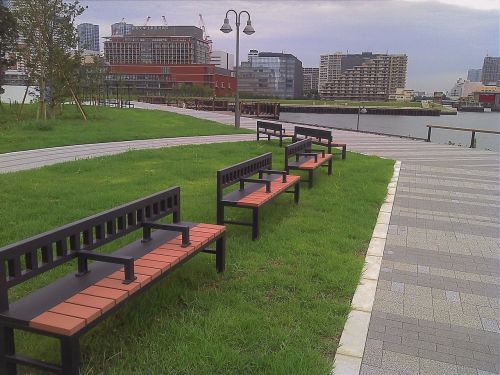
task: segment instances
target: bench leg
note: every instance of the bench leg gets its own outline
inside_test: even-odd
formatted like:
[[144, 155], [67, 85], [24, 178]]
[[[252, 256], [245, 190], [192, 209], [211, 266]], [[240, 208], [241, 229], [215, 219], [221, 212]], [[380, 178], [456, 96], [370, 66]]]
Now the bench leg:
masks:
[[342, 148], [342, 158], [343, 160], [346, 159], [346, 146]]
[[328, 163], [328, 175], [331, 175], [332, 173], [333, 162], [333, 158], [331, 158]]
[[271, 136], [269, 134], [268, 136], [268, 141], [272, 140], [271, 139]]
[[295, 184], [294, 195], [294, 199], [295, 203], [299, 203], [300, 195], [300, 182]]
[[17, 367], [15, 363], [9, 363], [6, 358], [7, 355], [14, 355], [15, 353], [14, 330], [9, 327], [1, 327], [0, 330], [0, 373], [8, 375], [17, 375]]
[[217, 205], [217, 224], [219, 225], [223, 225], [224, 223], [224, 206], [222, 203], [218, 202]]
[[279, 144], [281, 148], [282, 146], [282, 136], [280, 136], [280, 137], [279, 140], [280, 138]]
[[260, 230], [260, 215], [259, 208], [253, 208], [252, 232], [252, 240], [256, 240], [258, 238]]
[[221, 238], [216, 241], [216, 268], [218, 273], [220, 273], [224, 272], [225, 268], [225, 236], [224, 234]]
[[80, 373], [79, 367], [80, 363], [80, 352], [79, 337], [65, 337], [60, 339], [61, 350], [62, 373], [65, 375], [79, 375]]
[[260, 134], [257, 130], [257, 141], [261, 140], [260, 139]]
[[308, 173], [308, 187], [311, 188], [313, 187], [313, 170], [309, 170]]

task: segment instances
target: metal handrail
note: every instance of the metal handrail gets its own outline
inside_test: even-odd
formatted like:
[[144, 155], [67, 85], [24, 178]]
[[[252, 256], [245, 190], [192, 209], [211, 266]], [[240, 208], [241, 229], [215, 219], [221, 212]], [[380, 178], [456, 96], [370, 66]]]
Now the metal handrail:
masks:
[[470, 131], [471, 133], [471, 139], [470, 148], [475, 148], [476, 144], [475, 133], [482, 133], [495, 134], [500, 135], [500, 131], [487, 130], [470, 128], [461, 128], [439, 125], [433, 125], [429, 124], [425, 126], [427, 126], [428, 130], [427, 142], [431, 142], [431, 134], [432, 128], [435, 128], [451, 130], [466, 131]]

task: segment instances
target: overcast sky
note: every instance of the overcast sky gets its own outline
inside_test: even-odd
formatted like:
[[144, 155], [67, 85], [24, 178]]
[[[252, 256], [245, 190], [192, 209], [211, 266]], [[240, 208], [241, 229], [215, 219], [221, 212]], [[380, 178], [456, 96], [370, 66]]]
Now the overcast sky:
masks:
[[[250, 36], [241, 33], [240, 60], [245, 61], [249, 49], [274, 52], [285, 52], [293, 54], [302, 61], [304, 67], [318, 67], [320, 54], [339, 51], [357, 53], [362, 51], [398, 53], [408, 54], [407, 88], [430, 92], [436, 90], [448, 90], [459, 77], [466, 78], [468, 68], [481, 68], [485, 56], [499, 56], [500, 0], [325, 0], [321, 1], [295, 0], [239, 1], [213, 0], [80, 0], [88, 8], [78, 21], [99, 24], [101, 37], [110, 35], [110, 25], [124, 18], [129, 23], [143, 25], [147, 17], [151, 17], [150, 25], [163, 25], [161, 16], [165, 16], [169, 25], [198, 25], [200, 12], [204, 18], [208, 33], [213, 41], [213, 49], [235, 53], [235, 33], [224, 34], [220, 30], [227, 9], [246, 10], [250, 12], [256, 33]], [[230, 16], [230, 21], [234, 29], [234, 16]], [[246, 16], [242, 15], [242, 24], [246, 24]]]

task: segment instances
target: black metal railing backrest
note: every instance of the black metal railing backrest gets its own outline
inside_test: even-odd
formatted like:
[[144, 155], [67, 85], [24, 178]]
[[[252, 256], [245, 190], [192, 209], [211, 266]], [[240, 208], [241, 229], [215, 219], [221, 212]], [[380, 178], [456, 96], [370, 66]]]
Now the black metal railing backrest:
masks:
[[0, 310], [8, 307], [8, 289], [29, 279], [54, 268], [75, 258], [78, 250], [93, 250], [142, 227], [142, 223], [146, 221], [154, 221], [172, 213], [174, 222], [180, 222], [180, 187], [173, 187], [168, 189], [63, 226], [7, 246], [0, 248]]
[[327, 146], [329, 154], [331, 154], [332, 143], [333, 139], [332, 134], [330, 130], [325, 130], [313, 128], [309, 128], [297, 126], [295, 126], [294, 130], [294, 134], [293, 141], [295, 142], [298, 140], [305, 138], [311, 138], [312, 143], [319, 145]]
[[287, 146], [285, 146], [285, 171], [288, 167], [288, 159], [291, 157], [303, 152], [306, 152], [312, 149], [312, 142], [311, 138], [307, 138], [299, 141], [297, 141]]
[[262, 169], [272, 169], [272, 153], [267, 153], [245, 161], [217, 171], [217, 198], [219, 202], [222, 198], [222, 193], [225, 188], [239, 182], [240, 179], [249, 177], [257, 173]]
[[257, 121], [257, 132], [261, 129], [267, 130], [268, 129], [272, 130], [275, 132], [280, 132], [283, 128], [282, 129], [282, 124], [270, 122], [262, 121]]

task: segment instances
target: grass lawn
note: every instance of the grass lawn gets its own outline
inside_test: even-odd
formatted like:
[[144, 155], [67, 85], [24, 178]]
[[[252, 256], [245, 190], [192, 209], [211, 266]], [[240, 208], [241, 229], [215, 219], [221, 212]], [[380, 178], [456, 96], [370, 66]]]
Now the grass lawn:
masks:
[[[120, 375], [125, 374], [273, 374], [327, 375], [330, 371], [337, 345], [362, 268], [365, 254], [392, 173], [393, 161], [350, 153], [345, 161], [335, 160], [333, 176], [327, 176], [325, 167], [316, 172], [314, 188], [310, 190], [303, 184], [300, 204], [294, 205], [292, 194], [284, 194], [263, 209], [261, 237], [252, 243], [250, 228], [228, 226], [226, 273], [216, 274], [214, 256], [200, 254], [83, 337], [82, 341], [82, 374]], [[213, 223], [215, 219], [216, 170], [271, 150], [274, 155], [274, 169], [283, 168], [283, 150], [273, 141], [190, 146], [130, 152], [114, 156], [71, 162], [28, 171], [0, 175], [0, 247], [7, 244], [174, 185], [181, 185], [182, 215], [184, 220]], [[57, 341], [21, 332], [16, 337], [16, 347], [23, 353], [54, 362], [59, 360]], [[11, 291], [11, 299], [15, 299], [65, 273], [75, 272], [75, 264], [67, 264], [57, 270], [26, 282]], [[251, 212], [226, 209], [228, 218], [241, 220]], [[120, 240], [113, 248], [138, 237], [139, 233]]]
[[82, 120], [74, 105], [66, 105], [62, 114], [56, 121], [35, 121], [36, 105], [27, 105], [23, 111], [23, 122], [17, 123], [15, 114], [18, 106], [10, 107], [4, 103], [0, 108], [0, 153], [23, 150], [69, 145], [155, 138], [244, 133], [251, 133], [245, 129], [237, 130], [230, 126], [220, 124], [215, 122], [167, 112], [136, 109], [123, 109], [85, 106], [89, 119], [86, 123]]

